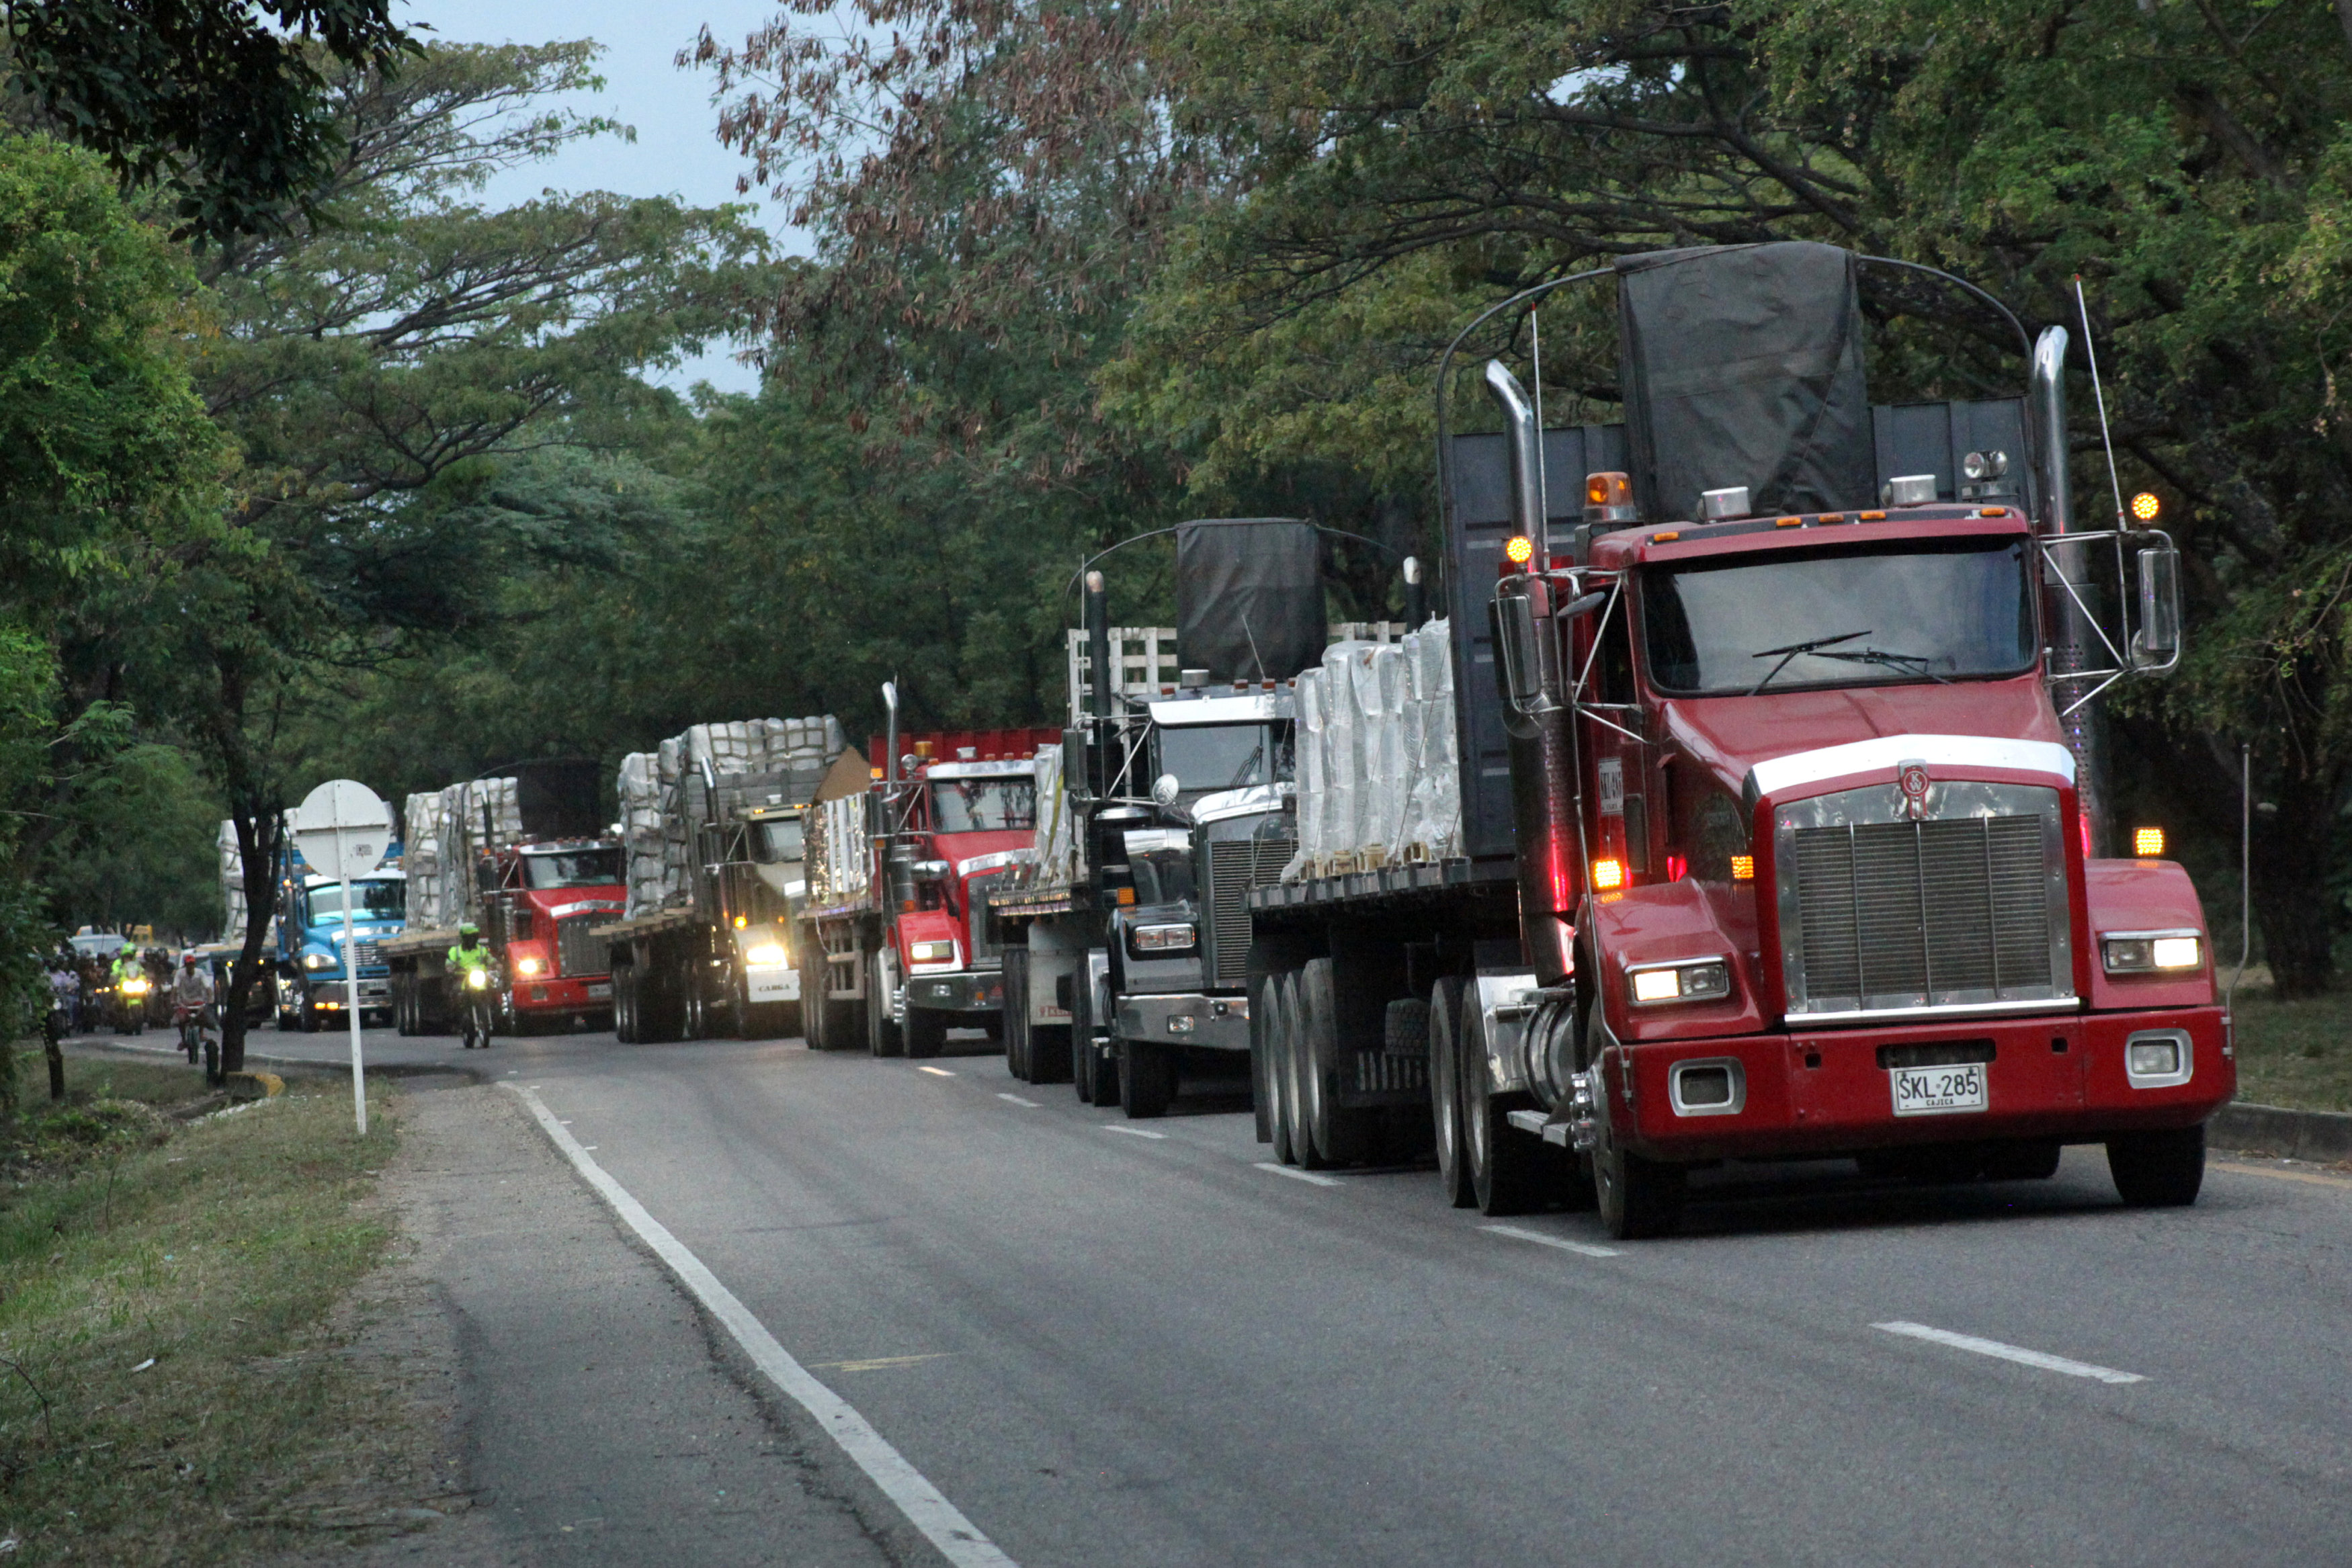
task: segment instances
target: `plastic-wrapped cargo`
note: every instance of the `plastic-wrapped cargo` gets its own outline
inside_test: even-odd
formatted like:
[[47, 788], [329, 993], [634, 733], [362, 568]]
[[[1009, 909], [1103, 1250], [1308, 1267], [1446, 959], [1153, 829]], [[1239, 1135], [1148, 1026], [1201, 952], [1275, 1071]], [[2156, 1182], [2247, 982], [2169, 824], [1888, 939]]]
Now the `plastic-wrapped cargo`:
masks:
[[403, 868], [407, 875], [407, 921], [420, 929], [435, 928], [445, 923], [445, 910], [454, 918], [454, 905], [445, 883], [446, 864], [443, 854], [443, 819], [446, 810], [442, 792], [409, 794], [403, 806]]
[[1359, 654], [1379, 644], [1352, 641], [1335, 643], [1326, 650], [1322, 667], [1327, 702], [1323, 737], [1326, 806], [1321, 827], [1324, 837], [1321, 874], [1355, 868], [1355, 853], [1363, 841], [1365, 753], [1363, 716], [1356, 697], [1353, 665]]
[[822, 802], [817, 833], [807, 865], [810, 903], [827, 907], [865, 902], [871, 872], [866, 829], [866, 796], [861, 792]]
[[791, 801], [810, 799], [830, 768], [846, 747], [845, 735], [833, 715], [698, 724], [661, 742], [654, 752], [631, 754], [622, 761], [617, 786], [627, 867], [627, 916], [682, 905], [690, 900], [695, 825], [709, 808], [709, 782], [748, 776], [774, 778], [774, 792]]
[[224, 924], [221, 934], [224, 940], [236, 940], [244, 936], [247, 906], [243, 881], [243, 862], [234, 819], [225, 819], [220, 823], [216, 840], [220, 880], [224, 899]]
[[1324, 749], [1328, 700], [1326, 674], [1320, 667], [1300, 674], [1296, 682], [1297, 711], [1294, 755], [1297, 773], [1296, 811], [1297, 844], [1293, 859], [1282, 873], [1282, 881], [1294, 882], [1316, 874], [1328, 837], [1325, 825], [1328, 800], [1325, 770]]
[[1082, 838], [1078, 832], [1065, 784], [1062, 746], [1048, 745], [1038, 747], [1033, 759], [1033, 776], [1037, 806], [1032, 865], [1025, 881], [1034, 886], [1067, 886], [1086, 875]]
[[1408, 859], [1443, 860], [1460, 854], [1459, 756], [1455, 723], [1449, 622], [1439, 617], [1403, 640], [1410, 683], [1406, 728], [1414, 763], [1402, 839]]
[[1405, 735], [1408, 675], [1403, 647], [1400, 643], [1381, 643], [1360, 649], [1349, 661], [1362, 757], [1357, 849], [1360, 869], [1371, 869], [1402, 858], [1405, 808], [1410, 790], [1411, 767]]

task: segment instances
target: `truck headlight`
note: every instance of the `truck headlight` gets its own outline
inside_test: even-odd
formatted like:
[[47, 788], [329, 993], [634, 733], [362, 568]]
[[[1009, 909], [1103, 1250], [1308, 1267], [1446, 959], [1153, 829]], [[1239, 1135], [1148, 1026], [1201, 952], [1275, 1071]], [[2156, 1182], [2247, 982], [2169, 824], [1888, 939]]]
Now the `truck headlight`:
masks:
[[1718, 957], [1705, 959], [1644, 966], [1628, 970], [1629, 998], [1634, 1006], [1650, 1006], [1723, 998], [1731, 992], [1727, 960]]
[[955, 944], [951, 939], [911, 942], [908, 948], [909, 963], [951, 963], [955, 957]]
[[786, 950], [781, 943], [768, 942], [751, 946], [744, 955], [747, 965], [757, 967], [782, 967], [789, 961]]
[[328, 955], [316, 953], [309, 953], [304, 955], [301, 961], [304, 968], [314, 971], [333, 967], [336, 961], [333, 957]]
[[1130, 949], [1138, 954], [1167, 954], [1191, 951], [1197, 944], [1197, 926], [1189, 923], [1137, 925], [1130, 930]]
[[2100, 939], [2104, 969], [2110, 975], [2146, 974], [2197, 970], [2202, 964], [2201, 936], [2193, 930], [2134, 932], [2103, 933]]
[[543, 967], [541, 960], [533, 956], [523, 956], [517, 959], [516, 967], [518, 975], [525, 977], [535, 976], [541, 972]]

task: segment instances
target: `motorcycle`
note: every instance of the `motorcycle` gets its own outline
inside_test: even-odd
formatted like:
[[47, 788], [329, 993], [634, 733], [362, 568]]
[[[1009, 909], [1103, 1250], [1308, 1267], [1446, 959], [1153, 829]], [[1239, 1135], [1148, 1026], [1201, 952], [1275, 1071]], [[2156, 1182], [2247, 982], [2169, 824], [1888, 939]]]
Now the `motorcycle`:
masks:
[[142, 974], [124, 977], [115, 987], [112, 993], [115, 1014], [113, 1027], [116, 1033], [140, 1034], [146, 1025], [148, 998], [152, 989], [152, 982]]
[[215, 1019], [213, 1006], [208, 1004], [195, 1008], [174, 1005], [174, 1022], [179, 1033], [181, 1045], [191, 1065], [197, 1065], [201, 1054], [209, 1078], [216, 1074], [218, 1042], [213, 1032]]
[[486, 967], [466, 969], [462, 1000], [463, 1040], [465, 1049], [488, 1048], [498, 991], [492, 975]]

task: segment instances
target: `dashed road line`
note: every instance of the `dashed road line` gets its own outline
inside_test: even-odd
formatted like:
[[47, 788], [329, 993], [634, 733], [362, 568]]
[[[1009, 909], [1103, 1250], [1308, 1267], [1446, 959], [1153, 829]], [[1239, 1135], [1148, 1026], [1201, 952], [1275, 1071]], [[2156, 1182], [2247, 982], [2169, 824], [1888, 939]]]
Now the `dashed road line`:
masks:
[[1871, 1325], [1881, 1331], [2056, 1373], [2116, 1385], [2136, 1384], [2146, 1380], [2142, 1375], [2015, 1346], [2004, 1343], [1902, 1321], [1891, 1321]]
[[1253, 1162], [1255, 1168], [1321, 1186], [1335, 1187], [1347, 1185], [1339, 1178], [1318, 1175], [1272, 1162]]
[[1163, 1140], [1167, 1137], [1166, 1134], [1118, 1124], [1105, 1124], [1101, 1129], [1107, 1132], [1117, 1133], [1148, 1139]]
[[781, 1390], [799, 1403], [955, 1568], [1018, 1568], [960, 1511], [856, 1409], [795, 1360], [730, 1289], [622, 1186], [593, 1160], [532, 1090], [500, 1084], [520, 1095], [551, 1141], [584, 1179], [730, 1334], [757, 1367]]
[[934, 1075], [950, 1077], [959, 1075], [952, 1071], [927, 1065], [919, 1066], [919, 1071]]
[[811, 1364], [812, 1370], [835, 1370], [845, 1372], [862, 1372], [909, 1366], [945, 1357], [948, 1353], [922, 1354]]
[[1026, 1108], [1043, 1108], [1039, 1103], [1008, 1092], [998, 1092], [997, 1097], [1011, 1103]]
[[1582, 1242], [1508, 1225], [1488, 1225], [1478, 1228], [1487, 1233], [1593, 1258], [1612, 1258], [1622, 1255], [1619, 1249]]

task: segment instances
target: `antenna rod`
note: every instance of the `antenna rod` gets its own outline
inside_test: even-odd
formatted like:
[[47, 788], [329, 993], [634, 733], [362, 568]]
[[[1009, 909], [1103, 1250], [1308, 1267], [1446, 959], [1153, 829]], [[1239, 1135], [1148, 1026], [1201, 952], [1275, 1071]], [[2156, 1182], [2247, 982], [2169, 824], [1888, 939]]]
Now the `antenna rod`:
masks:
[[2075, 275], [2074, 280], [2078, 299], [2078, 307], [2084, 328], [2085, 348], [2101, 428], [2103, 444], [2110, 475], [2117, 528], [2126, 528], [2125, 507], [2122, 498], [2096, 360], [2095, 341], [2087, 315], [2087, 307], [2080, 275]]

